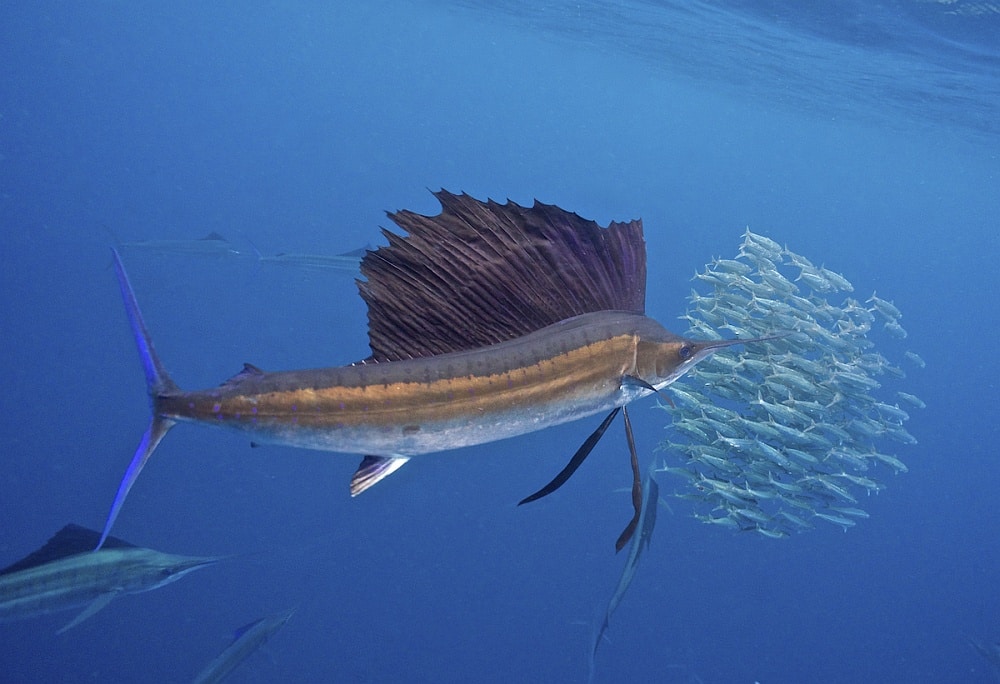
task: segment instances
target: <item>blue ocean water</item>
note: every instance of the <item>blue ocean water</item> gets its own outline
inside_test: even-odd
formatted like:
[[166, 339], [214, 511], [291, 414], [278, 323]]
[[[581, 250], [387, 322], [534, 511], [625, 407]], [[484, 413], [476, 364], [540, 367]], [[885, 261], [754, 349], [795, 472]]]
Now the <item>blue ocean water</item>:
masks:
[[[1000, 640], [1000, 519], [997, 515], [997, 262], [1000, 244], [1000, 13], [989, 2], [573, 2], [337, 3], [8, 3], [0, 7], [0, 441], [1, 563], [18, 560], [69, 521], [99, 529], [148, 416], [148, 402], [109, 260], [113, 241], [193, 239], [218, 231], [242, 251], [335, 253], [381, 243], [386, 209], [436, 213], [435, 188], [527, 204], [537, 198], [602, 222], [643, 217], [650, 260], [647, 312], [678, 331], [692, 274], [714, 256], [733, 256], [746, 226], [846, 275], [865, 296], [875, 290], [902, 309], [909, 347], [928, 362], [905, 381], [929, 405], [907, 425], [920, 444], [898, 451], [910, 469], [862, 504], [872, 516], [846, 533], [831, 524], [779, 541], [702, 526], [681, 499], [661, 512], [654, 539], [597, 655], [596, 682], [990, 682], [994, 674], [968, 642]], [[299, 604], [293, 620], [233, 678], [250, 682], [586, 681], [591, 635], [622, 569], [612, 543], [629, 516], [627, 453], [620, 425], [613, 428], [573, 479], [554, 496], [520, 509], [514, 504], [550, 479], [594, 426], [578, 422], [514, 440], [419, 459], [355, 500], [346, 491], [357, 457], [273, 447], [253, 449], [237, 435], [185, 425], [169, 434], [131, 494], [113, 533], [136, 544], [182, 554], [237, 554], [237, 558], [151, 593], [121, 598], [80, 626], [57, 637], [71, 613], [0, 625], [0, 678], [6, 681], [187, 681], [226, 645], [234, 627]], [[249, 258], [208, 258], [132, 248], [122, 253], [162, 359], [181, 387], [212, 387], [250, 362], [267, 370], [336, 365], [366, 356], [365, 311], [350, 274], [273, 268]], [[670, 426], [648, 399], [631, 410], [641, 457], [648, 462]]]

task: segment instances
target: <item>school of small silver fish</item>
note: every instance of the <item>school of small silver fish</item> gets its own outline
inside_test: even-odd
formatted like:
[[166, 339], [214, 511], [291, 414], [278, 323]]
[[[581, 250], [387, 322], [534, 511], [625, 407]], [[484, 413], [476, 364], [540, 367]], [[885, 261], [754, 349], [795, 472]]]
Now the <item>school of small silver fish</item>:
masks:
[[[748, 229], [735, 259], [716, 259], [693, 277], [702, 291], [692, 290], [685, 319], [691, 336], [709, 339], [782, 335], [774, 339], [721, 350], [695, 367], [684, 379], [665, 388], [674, 405], [660, 404], [672, 417], [672, 437], [660, 445], [667, 458], [659, 470], [684, 479], [688, 486], [674, 495], [695, 502], [695, 516], [704, 523], [779, 539], [824, 523], [849, 528], [868, 516], [858, 501], [884, 488], [879, 479], [888, 473], [907, 472], [907, 466], [890, 451], [896, 446], [917, 443], [904, 426], [912, 410], [926, 407], [917, 396], [890, 387], [905, 379], [905, 371], [876, 350], [872, 336], [888, 335], [894, 344], [907, 337], [898, 307], [875, 294], [864, 302], [846, 294], [855, 290], [847, 279]], [[915, 352], [907, 351], [902, 356], [912, 367], [923, 368], [925, 363]]]

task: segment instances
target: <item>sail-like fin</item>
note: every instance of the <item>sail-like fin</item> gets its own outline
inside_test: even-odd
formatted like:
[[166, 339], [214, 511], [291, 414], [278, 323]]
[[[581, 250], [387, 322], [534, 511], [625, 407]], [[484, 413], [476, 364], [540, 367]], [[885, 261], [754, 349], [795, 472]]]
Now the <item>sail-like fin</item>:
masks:
[[383, 457], [366, 455], [350, 480], [350, 493], [352, 497], [365, 491], [393, 473], [405, 464], [410, 459], [406, 457]]
[[475, 349], [519, 337], [576, 315], [608, 310], [644, 313], [646, 255], [641, 221], [610, 224], [606, 229], [575, 214], [537, 201], [529, 208], [512, 203], [482, 202], [464, 194], [456, 195], [442, 190], [434, 194], [443, 208], [437, 216], [424, 216], [404, 210], [388, 216], [407, 233], [406, 237], [384, 230], [388, 245], [366, 253], [361, 264], [360, 294], [368, 306], [370, 361], [398, 360]]
[[627, 408], [623, 406], [624, 421], [627, 440], [630, 452], [630, 458], [633, 475], [632, 496], [634, 511], [633, 517], [621, 534], [616, 542], [616, 552], [620, 551], [632, 537], [636, 529], [640, 519], [643, 503], [641, 478], [632, 427]]
[[61, 634], [81, 623], [94, 615], [108, 605], [118, 594], [118, 592], [107, 592], [99, 596], [93, 601], [80, 613], [72, 620], [55, 633]]
[[518, 505], [528, 503], [539, 499], [555, 491], [565, 483], [576, 471], [599, 441], [615, 417], [622, 407], [616, 407], [606, 417], [594, 432], [587, 438], [564, 468], [553, 480], [540, 490], [520, 501]]
[[129, 466], [121, 481], [100, 538], [94, 550], [99, 550], [105, 542], [127, 496], [149, 458], [167, 432], [175, 423], [170, 420], [155, 416], [144, 434]]
[[[0, 576], [39, 566], [78, 554], [92, 551], [100, 538], [102, 533], [71, 523], [66, 525], [55, 534], [40, 548], [5, 568], [0, 571]], [[134, 548], [133, 544], [110, 535], [104, 542], [103, 548]]]

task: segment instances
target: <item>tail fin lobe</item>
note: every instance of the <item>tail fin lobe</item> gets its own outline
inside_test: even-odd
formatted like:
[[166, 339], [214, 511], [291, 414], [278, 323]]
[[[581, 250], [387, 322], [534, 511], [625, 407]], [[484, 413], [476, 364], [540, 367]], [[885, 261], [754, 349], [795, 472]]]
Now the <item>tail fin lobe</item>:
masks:
[[167, 432], [175, 423], [171, 420], [159, 417], [154, 415], [149, 426], [144, 434], [129, 466], [121, 481], [100, 538], [95, 551], [101, 548], [107, 538], [125, 500], [129, 492], [149, 458]]
[[155, 351], [151, 338], [147, 330], [131, 285], [117, 250], [112, 249], [115, 267], [123, 300], [135, 342], [142, 361], [146, 378], [147, 387], [151, 397], [163, 394], [175, 393], [181, 391], [168, 375]]

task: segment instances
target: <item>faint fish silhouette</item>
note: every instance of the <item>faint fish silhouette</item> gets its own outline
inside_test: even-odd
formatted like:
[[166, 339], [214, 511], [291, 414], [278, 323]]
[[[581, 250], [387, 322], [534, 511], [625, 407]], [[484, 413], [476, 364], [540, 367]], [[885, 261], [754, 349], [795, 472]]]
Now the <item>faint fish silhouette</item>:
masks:
[[212, 684], [223, 681], [240, 665], [288, 622], [297, 609], [293, 608], [282, 612], [256, 620], [237, 630], [231, 643], [194, 678], [194, 684]]
[[113, 537], [108, 537], [99, 551], [94, 552], [101, 533], [69, 523], [50, 539], [44, 546], [0, 572], [0, 620], [22, 619], [86, 605], [84, 610], [58, 632], [64, 632], [92, 616], [118, 596], [152, 590], [173, 582], [193, 571], [215, 563], [223, 557], [197, 557], [172, 555], [133, 545]]
[[1000, 682], [1000, 642], [989, 644], [970, 638], [969, 643], [988, 663], [996, 681]]
[[153, 253], [190, 256], [219, 257], [230, 257], [243, 255], [229, 240], [219, 233], [214, 231], [199, 239], [155, 239], [132, 241], [121, 241], [110, 229], [118, 250], [135, 250]]

